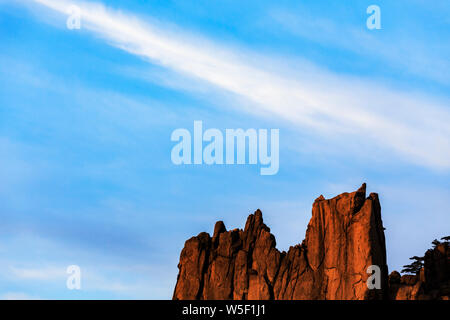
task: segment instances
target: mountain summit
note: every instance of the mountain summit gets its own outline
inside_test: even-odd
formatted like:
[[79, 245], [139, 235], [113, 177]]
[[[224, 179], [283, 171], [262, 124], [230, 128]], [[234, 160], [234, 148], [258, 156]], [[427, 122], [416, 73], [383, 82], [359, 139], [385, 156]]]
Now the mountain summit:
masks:
[[[328, 200], [321, 196], [314, 201], [312, 212], [312, 217], [308, 225], [305, 240], [300, 244], [289, 248], [288, 252], [280, 252], [276, 247], [275, 237], [270, 233], [270, 228], [264, 224], [260, 209], [248, 217], [244, 230], [235, 229], [227, 231], [222, 220], [216, 223], [213, 236], [203, 232], [197, 236], [187, 240], [180, 256], [179, 273], [173, 299], [355, 299], [382, 298], [387, 295], [387, 269], [384, 230], [381, 218], [381, 211], [377, 193], [372, 193], [366, 199], [366, 186], [364, 183], [356, 192], [345, 193]], [[369, 290], [366, 282], [370, 274], [366, 270], [374, 264], [381, 269], [381, 289]]]
[[[312, 209], [312, 215], [303, 242], [289, 248], [287, 252], [280, 252], [276, 247], [276, 240], [263, 220], [262, 212], [258, 210], [248, 217], [244, 230], [238, 229], [227, 231], [223, 221], [216, 222], [212, 238], [206, 231], [187, 240], [180, 256], [179, 271], [173, 299], [199, 299], [206, 300], [223, 299], [246, 300], [268, 299], [291, 300], [354, 300], [377, 299], [448, 299], [450, 295], [450, 253], [448, 239], [444, 242], [434, 241], [435, 248], [428, 250], [424, 257], [413, 257], [419, 261], [407, 267], [417, 274], [401, 276], [395, 271], [388, 277], [384, 229], [381, 217], [381, 209], [377, 193], [372, 193], [366, 198], [366, 183], [355, 192], [341, 194], [331, 199], [325, 199], [322, 195], [315, 200]], [[373, 280], [377, 273], [378, 281]]]

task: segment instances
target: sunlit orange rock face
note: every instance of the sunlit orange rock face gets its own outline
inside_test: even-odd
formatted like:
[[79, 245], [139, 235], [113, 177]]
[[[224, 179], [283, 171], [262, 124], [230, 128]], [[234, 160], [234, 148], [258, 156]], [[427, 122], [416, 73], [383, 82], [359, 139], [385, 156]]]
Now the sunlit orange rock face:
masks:
[[[351, 193], [344, 193], [327, 201], [322, 195], [313, 204], [312, 217], [308, 225], [305, 240], [300, 244], [289, 248], [288, 252], [280, 252], [276, 247], [275, 238], [263, 221], [262, 213], [258, 210], [248, 217], [244, 230], [235, 229], [228, 232], [221, 221], [216, 223], [212, 237], [207, 233], [201, 233], [197, 236], [187, 240], [180, 256], [179, 273], [173, 299], [233, 299], [237, 300], [270, 299], [292, 300], [303, 299], [343, 299], [347, 300], [374, 299], [382, 299], [388, 296], [388, 282], [384, 230], [381, 218], [381, 210], [377, 194], [373, 193], [366, 197], [366, 187], [364, 183], [361, 188]], [[381, 289], [369, 289], [367, 285], [368, 274], [367, 270], [373, 264], [380, 268]]]

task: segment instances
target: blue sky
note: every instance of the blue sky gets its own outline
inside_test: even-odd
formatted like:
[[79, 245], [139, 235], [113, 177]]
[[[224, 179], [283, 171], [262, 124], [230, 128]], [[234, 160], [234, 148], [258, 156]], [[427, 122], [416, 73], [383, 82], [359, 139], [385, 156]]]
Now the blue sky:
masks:
[[[171, 298], [176, 279], [179, 254], [186, 239], [202, 231], [211, 232], [215, 221], [223, 219], [228, 228], [243, 227], [247, 215], [259, 207], [277, 240], [280, 250], [302, 241], [311, 213], [312, 201], [321, 194], [327, 197], [354, 190], [367, 181], [368, 191], [380, 194], [390, 270], [399, 269], [411, 256], [423, 254], [433, 239], [448, 235], [450, 224], [448, 201], [450, 197], [450, 60], [450, 8], [445, 1], [281, 1], [168, 1], [118, 1], [91, 2], [44, 0], [0, 1], [0, 179], [0, 298], [72, 299]], [[274, 176], [261, 176], [257, 165], [176, 166], [171, 163], [171, 133], [178, 128], [192, 129], [194, 120], [202, 120], [205, 128], [280, 128], [280, 171]], [[74, 263], [82, 269], [82, 290], [67, 290], [65, 269]], [[367, 7], [374, 3], [381, 8], [381, 30], [370, 30], [366, 28]], [[73, 3], [82, 9], [81, 30], [67, 29], [67, 8]]]

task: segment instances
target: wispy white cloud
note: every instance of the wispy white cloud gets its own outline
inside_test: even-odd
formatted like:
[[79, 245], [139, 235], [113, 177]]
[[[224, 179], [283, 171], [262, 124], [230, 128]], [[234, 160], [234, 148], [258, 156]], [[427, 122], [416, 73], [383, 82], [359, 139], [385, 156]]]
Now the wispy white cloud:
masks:
[[66, 273], [66, 269], [63, 267], [56, 267], [34, 268], [26, 268], [10, 267], [10, 270], [13, 276], [20, 279], [35, 280], [54, 280], [63, 279], [67, 276]]
[[[132, 268], [125, 268], [115, 265], [104, 265], [100, 266], [84, 265], [81, 268], [81, 289], [87, 293], [104, 292], [110, 293], [125, 298], [135, 298], [142, 299], [168, 296], [171, 287], [173, 287], [173, 272], [165, 267], [156, 265], [139, 266]], [[32, 282], [38, 284], [65, 286], [68, 275], [66, 272], [66, 266], [53, 264], [48, 266], [30, 267], [25, 268], [10, 266], [9, 272], [3, 276], [11, 280]], [[37, 297], [19, 292], [8, 292], [0, 296], [0, 299], [8, 300], [37, 299]]]
[[[445, 85], [450, 85], [450, 80], [447, 75], [450, 70], [450, 64], [446, 56], [450, 53], [450, 45], [440, 39], [416, 39], [425, 35], [417, 35], [417, 30], [412, 30], [406, 34], [394, 29], [399, 26], [389, 26], [389, 32], [370, 32], [363, 23], [356, 25], [339, 20], [335, 21], [329, 17], [319, 16], [310, 12], [306, 5], [300, 5], [294, 10], [290, 10], [278, 8], [272, 8], [268, 15], [272, 20], [274, 28], [282, 30], [294, 36], [314, 42], [329, 48], [336, 48], [343, 49], [361, 56], [370, 57], [383, 62], [386, 66], [405, 73], [436, 81]], [[421, 25], [417, 26], [417, 19], [412, 19], [415, 23], [406, 25], [397, 23], [405, 28], [420, 28]], [[420, 7], [430, 7], [427, 3]], [[405, 22], [403, 19], [397, 20]]]
[[268, 58], [263, 58], [236, 48], [214, 43], [204, 38], [194, 36], [178, 29], [174, 30], [164, 29], [156, 22], [145, 22], [133, 15], [109, 9], [98, 3], [46, 0], [34, 1], [63, 14], [67, 14], [67, 9], [74, 3], [80, 7], [82, 12], [82, 28], [93, 32], [106, 40], [112, 45], [149, 60], [154, 63], [235, 95], [248, 101], [252, 107], [249, 111], [272, 117], [276, 116], [294, 124], [303, 130], [313, 131], [325, 138], [341, 143], [347, 139], [358, 145], [365, 144], [369, 141], [380, 147], [396, 152], [411, 162], [435, 168], [448, 169], [450, 165], [450, 135], [448, 101], [435, 99], [424, 95], [393, 90], [369, 81], [355, 78], [340, 76], [308, 64], [298, 64], [295, 71], [282, 71], [273, 66], [282, 65], [279, 61]]
[[0, 300], [39, 300], [39, 298], [29, 294], [22, 292], [8, 292], [0, 295]]

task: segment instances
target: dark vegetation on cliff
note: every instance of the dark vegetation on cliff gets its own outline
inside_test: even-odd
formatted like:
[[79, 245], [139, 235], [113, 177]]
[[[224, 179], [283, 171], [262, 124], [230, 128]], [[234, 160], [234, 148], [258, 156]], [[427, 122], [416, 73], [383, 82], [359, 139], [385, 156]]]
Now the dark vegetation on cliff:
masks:
[[425, 255], [421, 257], [416, 256], [409, 258], [414, 261], [410, 265], [405, 265], [401, 273], [408, 273], [402, 276], [396, 271], [392, 272], [389, 278], [390, 298], [400, 300], [417, 300], [444, 299], [448, 300], [450, 297], [450, 248], [449, 244], [450, 236], [441, 238], [442, 242], [435, 239], [432, 243], [433, 247], [426, 251]]

